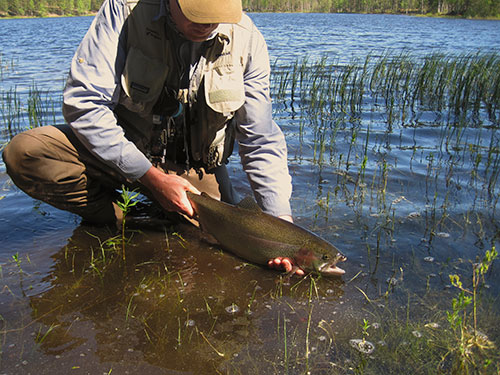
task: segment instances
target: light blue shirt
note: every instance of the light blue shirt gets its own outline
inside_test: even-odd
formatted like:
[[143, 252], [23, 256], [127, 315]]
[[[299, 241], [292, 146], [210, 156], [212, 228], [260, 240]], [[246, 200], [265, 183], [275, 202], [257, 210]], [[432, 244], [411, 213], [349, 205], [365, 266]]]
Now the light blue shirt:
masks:
[[[130, 141], [125, 137], [123, 128], [119, 125], [113, 111], [118, 102], [121, 88], [120, 81], [126, 58], [126, 40], [121, 33], [126, 17], [124, 13], [125, 3], [121, 0], [106, 0], [78, 48], [72, 61], [71, 68], [64, 92], [63, 114], [66, 120], [77, 136], [94, 155], [132, 181], [139, 179], [153, 166], [146, 156]], [[272, 119], [272, 110], [269, 87], [270, 68], [267, 46], [261, 33], [254, 26], [248, 62], [244, 73], [245, 103], [235, 114], [236, 122], [236, 138], [238, 142], [241, 161], [257, 201], [264, 211], [276, 216], [290, 215], [291, 178], [288, 171], [286, 142], [283, 133]], [[229, 26], [221, 24], [216, 31], [223, 30]], [[245, 23], [251, 22], [247, 16], [243, 15]]]

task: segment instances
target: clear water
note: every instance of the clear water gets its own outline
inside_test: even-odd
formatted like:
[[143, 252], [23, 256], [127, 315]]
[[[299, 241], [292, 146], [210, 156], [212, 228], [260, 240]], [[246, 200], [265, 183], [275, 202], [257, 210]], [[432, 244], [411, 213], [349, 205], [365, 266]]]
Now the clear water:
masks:
[[[469, 130], [459, 137], [431, 118], [418, 127], [387, 126], [387, 116], [365, 113], [360, 122], [344, 122], [339, 127], [313, 126], [310, 115], [276, 102], [275, 117], [287, 135], [290, 168], [294, 185], [292, 204], [295, 221], [331, 241], [349, 257], [343, 279], [291, 279], [287, 284], [277, 272], [247, 264], [206, 241], [197, 229], [184, 225], [166, 228], [152, 224], [126, 234], [133, 237], [127, 247], [126, 267], [104, 241], [116, 234], [106, 229], [83, 226], [79, 218], [31, 199], [13, 186], [0, 162], [0, 296], [1, 336], [0, 373], [123, 373], [179, 374], [184, 373], [349, 373], [360, 364], [359, 354], [349, 344], [349, 339], [361, 339], [363, 318], [372, 323], [369, 339], [381, 341], [369, 361], [374, 374], [397, 368], [403, 372], [416, 366], [409, 358], [394, 367], [387, 363], [392, 351], [404, 358], [417, 357], [412, 329], [438, 320], [442, 327], [456, 291], [450, 287], [448, 274], [457, 273], [466, 281], [470, 279], [471, 263], [497, 242], [498, 223], [496, 212], [498, 189], [487, 185], [496, 182], [496, 169], [488, 165], [488, 145], [499, 142], [495, 126]], [[271, 61], [285, 64], [307, 55], [313, 59], [327, 56], [340, 65], [368, 55], [408, 52], [418, 57], [437, 52], [451, 54], [500, 51], [500, 22], [426, 18], [386, 15], [250, 14], [268, 42]], [[54, 103], [58, 103], [71, 57], [93, 18], [0, 20], [1, 66], [0, 93], [16, 92], [22, 102], [34, 84]], [[244, 194], [250, 191], [235, 155], [229, 164], [237, 190]], [[498, 295], [498, 266], [488, 274], [485, 302]], [[1, 128], [0, 143], [6, 142], [12, 134], [29, 124], [26, 116], [13, 129]], [[499, 329], [486, 319], [480, 328], [498, 343]], [[482, 159], [477, 168], [464, 149], [478, 145]], [[62, 123], [60, 108], [53, 107], [49, 120]], [[365, 150], [369, 160], [361, 179], [360, 166]], [[323, 133], [327, 147], [321, 152], [316, 148]], [[425, 339], [435, 338], [430, 331], [422, 332]], [[494, 302], [490, 314], [499, 316]], [[4, 123], [6, 109], [1, 106]]]

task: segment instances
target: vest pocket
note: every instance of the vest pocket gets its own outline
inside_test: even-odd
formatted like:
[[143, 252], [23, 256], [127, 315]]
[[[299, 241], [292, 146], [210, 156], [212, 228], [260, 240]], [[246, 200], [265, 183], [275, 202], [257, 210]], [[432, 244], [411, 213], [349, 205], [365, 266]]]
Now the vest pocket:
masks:
[[205, 99], [209, 107], [216, 112], [226, 115], [232, 114], [243, 105], [245, 101], [243, 75], [242, 67], [238, 65], [221, 65], [223, 66], [214, 67], [206, 73], [204, 77], [205, 81]]
[[164, 83], [168, 73], [168, 66], [162, 61], [148, 57], [138, 48], [131, 47], [128, 52], [124, 70], [121, 77], [121, 85], [124, 93], [131, 99], [134, 106], [141, 111], [145, 111], [153, 106], [161, 93]]

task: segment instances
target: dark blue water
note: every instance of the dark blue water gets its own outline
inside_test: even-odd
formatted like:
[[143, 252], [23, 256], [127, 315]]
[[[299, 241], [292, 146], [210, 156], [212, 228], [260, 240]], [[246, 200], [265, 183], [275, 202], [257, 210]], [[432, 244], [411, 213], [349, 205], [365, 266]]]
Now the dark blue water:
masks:
[[268, 41], [271, 58], [292, 59], [306, 55], [315, 56], [326, 55], [345, 63], [355, 57], [363, 59], [367, 53], [378, 54], [388, 52], [399, 53], [404, 50], [419, 55], [435, 52], [454, 54], [479, 50], [500, 50], [500, 21], [476, 21], [456, 19], [425, 18], [396, 15], [332, 14], [252, 14], [251, 16]]
[[[367, 53], [377, 54], [406, 51], [421, 55], [436, 52], [455, 54], [474, 51], [500, 50], [500, 21], [428, 18], [396, 15], [322, 14], [269, 14], [251, 13], [250, 16], [259, 28], [267, 41], [271, 60], [294, 60], [305, 55], [313, 57], [326, 55], [344, 62], [356, 57], [364, 58]], [[2, 61], [4, 65], [13, 61], [16, 67], [11, 71], [4, 71], [4, 77], [0, 84], [0, 88], [4, 89], [14, 86], [24, 87], [31, 84], [35, 79], [37, 84], [52, 89], [58, 89], [68, 70], [70, 60], [93, 18], [89, 17], [72, 17], [68, 18], [27, 19], [1, 20], [0, 36]]]

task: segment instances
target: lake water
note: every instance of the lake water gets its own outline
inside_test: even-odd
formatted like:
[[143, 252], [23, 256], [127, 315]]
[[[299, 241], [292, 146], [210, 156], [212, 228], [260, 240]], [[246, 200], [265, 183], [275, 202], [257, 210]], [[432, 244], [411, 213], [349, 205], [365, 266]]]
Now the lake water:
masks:
[[[337, 245], [349, 257], [343, 279], [285, 279], [276, 272], [246, 264], [203, 239], [197, 229], [183, 225], [168, 228], [152, 225], [130, 233], [125, 267], [108, 239], [116, 235], [107, 229], [82, 225], [79, 218], [31, 199], [12, 185], [0, 161], [0, 336], [0, 374], [137, 373], [148, 370], [150, 374], [275, 373], [378, 373], [401, 372], [434, 373], [438, 364], [444, 372], [452, 372], [451, 355], [440, 364], [428, 358], [442, 358], [453, 345], [453, 330], [445, 317], [459, 291], [450, 285], [449, 274], [458, 274], [468, 289], [471, 284], [472, 264], [499, 241], [497, 213], [499, 157], [498, 110], [496, 120], [483, 115], [473, 126], [462, 127], [445, 119], [447, 115], [427, 110], [406, 121], [397, 116], [395, 121], [379, 103], [364, 105], [359, 117], [316, 116], [306, 102], [294, 103], [289, 97], [275, 98], [275, 118], [286, 134], [294, 186], [292, 205], [295, 221]], [[320, 14], [249, 14], [267, 39], [271, 60], [281, 70], [308, 55], [311, 62], [325, 57], [339, 66], [377, 56], [408, 54], [418, 59], [434, 53], [457, 55], [500, 51], [500, 22], [382, 15]], [[28, 126], [27, 97], [36, 86], [46, 104], [44, 123], [61, 122], [60, 98], [71, 57], [93, 18], [89, 17], [0, 20], [0, 42], [1, 146], [17, 131]], [[498, 264], [494, 264], [482, 287], [479, 327], [498, 347]], [[250, 192], [236, 157], [231, 157], [230, 170], [237, 189], [243, 194]], [[360, 354], [349, 340], [364, 338], [376, 344], [371, 356]], [[9, 129], [6, 124], [13, 113], [18, 114]], [[485, 372], [499, 371], [492, 364]], [[499, 359], [489, 352], [486, 358]], [[273, 91], [280, 83], [273, 80]]]

